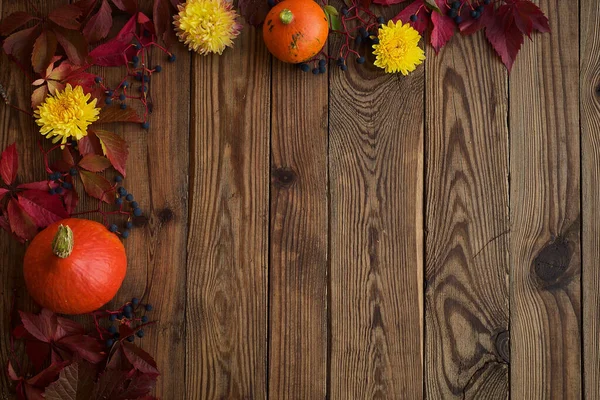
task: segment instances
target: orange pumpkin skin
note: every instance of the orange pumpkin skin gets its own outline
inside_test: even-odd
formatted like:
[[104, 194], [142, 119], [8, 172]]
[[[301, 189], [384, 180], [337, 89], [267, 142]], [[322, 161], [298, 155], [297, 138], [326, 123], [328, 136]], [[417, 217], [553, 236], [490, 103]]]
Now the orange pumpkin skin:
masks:
[[[263, 37], [268, 49], [275, 57], [284, 62], [291, 63], [298, 63], [306, 61], [318, 54], [325, 45], [329, 32], [327, 17], [321, 7], [314, 0], [284, 0], [273, 7], [268, 14], [263, 25]], [[282, 15], [287, 17], [291, 19], [287, 24], [282, 21]]]
[[[71, 218], [54, 223], [35, 236], [26, 252], [24, 262], [24, 276], [27, 289], [34, 300], [42, 306], [57, 313], [68, 314], [81, 314], [94, 311], [110, 301], [119, 289], [125, 276], [127, 267], [127, 259], [124, 247], [119, 238], [100, 223], [88, 220]], [[73, 231], [73, 245], [71, 254], [62, 259], [53, 253], [53, 241], [61, 225], [67, 226]]]

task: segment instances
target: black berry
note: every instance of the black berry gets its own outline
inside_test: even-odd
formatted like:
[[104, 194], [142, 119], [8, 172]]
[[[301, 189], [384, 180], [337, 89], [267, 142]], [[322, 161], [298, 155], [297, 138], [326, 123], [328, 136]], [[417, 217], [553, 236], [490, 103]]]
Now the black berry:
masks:
[[120, 175], [116, 175], [114, 179], [116, 181], [114, 182], [121, 183], [123, 181], [123, 177]]
[[110, 314], [109, 319], [109, 321], [116, 321], [117, 317], [116, 314]]
[[347, 16], [349, 12], [348, 8], [344, 7], [341, 8], [341, 13], [345, 16]]
[[417, 19], [417, 15], [414, 14], [410, 16], [410, 21], [415, 22], [416, 22], [418, 18]]
[[120, 105], [120, 109], [124, 109], [123, 110], [127, 108], [127, 105], [123, 103], [121, 104]]
[[134, 216], [139, 217], [142, 215], [142, 210], [139, 208], [134, 208], [133, 212]]
[[366, 60], [365, 59], [362, 55], [361, 57], [358, 57], [356, 61], [359, 64], [364, 64]]
[[56, 194], [56, 190], [52, 188], [48, 190], [48, 192], [51, 196], [52, 195]]
[[448, 16], [451, 18], [453, 18], [457, 17], [458, 13], [456, 9], [455, 8], [451, 8], [448, 12]]
[[142, 330], [138, 330], [136, 333], [136, 335], [140, 338], [142, 338], [144, 335], [144, 331]]
[[151, 311], [153, 310], [153, 306], [150, 304], [146, 304], [145, 306], [145, 310], [147, 311]]
[[131, 203], [131, 207], [135, 209], [135, 208], [139, 208], [139, 205], [137, 201], [132, 201]]
[[122, 94], [119, 95], [119, 100], [123, 101], [126, 100], [126, 95], [122, 93]]
[[109, 231], [115, 233], [113, 232], [117, 232], [118, 228], [116, 224], [111, 224], [109, 227]]
[[72, 187], [73, 187], [71, 183], [67, 182], [63, 182], [62, 185], [63, 188], [66, 189], [72, 189]]
[[346, 71], [348, 69], [346, 64], [345, 64], [340, 67], [342, 71]]
[[137, 72], [135, 76], [135, 80], [140, 81], [142, 80], [142, 76], [141, 72]]
[[319, 74], [319, 68], [313, 68], [312, 73], [315, 75]]
[[470, 13], [471, 17], [475, 19], [478, 19], [480, 17], [480, 13], [478, 11], [474, 10], [473, 9]]
[[133, 335], [128, 337], [127, 336], [127, 341], [130, 342], [134, 342], [135, 338]]
[[452, 8], [456, 10], [460, 8], [461, 4], [461, 2], [459, 1], [454, 1], [451, 6]]
[[134, 63], [138, 63], [139, 61], [139, 57], [137, 56], [133, 56], [132, 58], [132, 62]]
[[126, 228], [128, 229], [132, 229], [133, 227], [133, 222], [131, 221], [127, 221], [125, 225]]
[[463, 21], [461, 16], [458, 16], [454, 19], [457, 24], [463, 23], [461, 22]]
[[133, 201], [134, 198], [132, 194], [131, 193], [126, 195], [126, 200], [130, 202]]
[[59, 187], [55, 189], [56, 193], [58, 194], [62, 194], [64, 191], [62, 187]]
[[105, 103], [108, 105], [111, 105], [112, 103], [112, 98], [108, 97], [105, 99]]
[[160, 65], [156, 65], [154, 68], [154, 71], [158, 73], [160, 73], [162, 71], [162, 67]]
[[385, 22], [385, 18], [381, 16], [380, 15], [377, 19], [377, 22], [380, 24], [384, 24]]
[[300, 69], [304, 72], [306, 72], [310, 71], [310, 67], [309, 65], [305, 63], [301, 63], [300, 65]]
[[143, 323], [147, 323], [148, 321], [148, 317], [146, 316], [142, 316], [141, 318], [141, 322]]
[[121, 206], [123, 203], [123, 199], [120, 197], [115, 199], [115, 203], [117, 206]]
[[109, 348], [113, 346], [114, 342], [114, 340], [112, 339], [107, 339], [105, 343], [106, 347]]
[[169, 62], [174, 62], [176, 61], [176, 57], [175, 54], [171, 54], [168, 59]]
[[77, 175], [78, 171], [77, 168], [73, 167], [71, 169], [70, 167], [69, 173], [72, 177], [73, 176]]
[[326, 71], [326, 67], [324, 66], [320, 66], [319, 69], [319, 73], [325, 73]]
[[149, 122], [147, 121], [145, 122], [143, 122], [141, 126], [142, 126], [143, 129], [148, 129], [149, 127]]
[[119, 187], [117, 191], [120, 196], [126, 196], [127, 194], [127, 190], [123, 187]]
[[484, 11], [485, 7], [483, 5], [479, 5], [476, 9], [478, 12], [482, 13]]
[[[130, 233], [128, 230], [124, 230], [121, 234], [124, 239], [125, 237], [125, 239], [129, 237]], [[129, 316], [128, 318], [130, 318]]]
[[108, 327], [108, 332], [112, 334], [116, 333], [117, 332], [117, 328], [113, 325], [112, 325]]
[[132, 301], [131, 301], [134, 306], [137, 306], [139, 303], [139, 299], [137, 298], [132, 298]]

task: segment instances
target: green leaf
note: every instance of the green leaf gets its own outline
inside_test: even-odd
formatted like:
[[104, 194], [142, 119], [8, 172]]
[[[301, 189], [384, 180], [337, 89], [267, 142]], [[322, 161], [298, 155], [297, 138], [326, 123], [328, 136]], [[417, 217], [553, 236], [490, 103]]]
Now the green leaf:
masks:
[[436, 1], [434, 0], [424, 0], [424, 2], [427, 8], [428, 8], [439, 13], [441, 13], [441, 11], [436, 3]]
[[333, 30], [342, 30], [342, 26], [338, 11], [336, 8], [330, 5], [328, 5], [324, 7], [324, 11], [327, 17], [330, 29]]

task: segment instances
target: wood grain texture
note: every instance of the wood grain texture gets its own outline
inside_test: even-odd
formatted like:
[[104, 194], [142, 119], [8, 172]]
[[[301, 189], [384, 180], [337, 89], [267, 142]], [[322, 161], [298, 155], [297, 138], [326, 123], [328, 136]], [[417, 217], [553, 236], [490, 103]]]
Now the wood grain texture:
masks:
[[270, 60], [259, 32], [247, 27], [234, 46], [219, 57], [194, 56], [192, 62], [192, 101], [190, 203], [190, 224], [188, 246], [188, 270], [186, 316], [186, 385], [188, 399], [266, 399], [267, 331], [267, 271], [268, 255], [270, 90]]
[[508, 138], [507, 115], [508, 105], [506, 72], [481, 33], [473, 36], [454, 38], [437, 56], [431, 47], [427, 48], [426, 93], [426, 274], [426, 397], [432, 399], [507, 399], [509, 390], [508, 373], [508, 336], [509, 315], [508, 292]]
[[346, 73], [334, 68], [330, 73], [330, 183], [331, 219], [330, 314], [331, 322], [330, 399], [419, 399], [423, 397], [422, 373], [423, 358], [423, 242], [423, 98], [424, 66], [409, 76], [387, 75], [369, 63], [361, 66], [349, 59]]
[[328, 230], [327, 168], [328, 86], [326, 74], [316, 76], [300, 72], [298, 67], [273, 60], [272, 89], [271, 171], [270, 292], [270, 328], [269, 397], [273, 399], [325, 399], [327, 386], [327, 304]]
[[511, 218], [510, 255], [511, 279], [511, 397], [516, 398], [548, 398], [579, 399], [582, 393], [581, 375], [580, 215], [579, 88], [579, 40], [578, 1], [542, 0], [537, 3], [548, 15], [553, 33], [534, 36], [533, 42], [525, 41], [510, 77], [510, 165], [511, 183], [510, 200]]
[[600, 197], [600, 1], [581, 0], [580, 41], [581, 45], [580, 76], [580, 89], [582, 173], [582, 254], [583, 258], [582, 271], [583, 295], [583, 336], [584, 378], [585, 400], [600, 400], [600, 351], [598, 347], [598, 341], [600, 337], [600, 293], [597, 286], [600, 281], [600, 205], [598, 201]]

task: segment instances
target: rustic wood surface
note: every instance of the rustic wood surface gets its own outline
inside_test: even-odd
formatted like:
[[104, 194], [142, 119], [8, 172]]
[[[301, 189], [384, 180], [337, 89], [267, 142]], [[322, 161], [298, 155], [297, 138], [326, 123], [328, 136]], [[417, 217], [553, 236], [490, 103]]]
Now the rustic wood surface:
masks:
[[[141, 345], [155, 356], [162, 372], [155, 394], [162, 399], [508, 399], [600, 399], [600, 205], [600, 4], [595, 0], [535, 0], [549, 16], [552, 33], [527, 38], [509, 75], [481, 34], [453, 39], [438, 55], [428, 46], [426, 63], [408, 77], [385, 74], [371, 66], [351, 64], [347, 73], [334, 68], [317, 77], [271, 59], [257, 29], [246, 28], [236, 44], [220, 57], [200, 57], [176, 45], [177, 63], [166, 65], [150, 84], [155, 104], [148, 133], [136, 126], [115, 126], [131, 145], [126, 184], [148, 215], [125, 243], [129, 258], [128, 275], [114, 305], [141, 293], [155, 306], [160, 323], [145, 336]], [[25, 290], [21, 270], [24, 248], [2, 231], [0, 241], [0, 364], [5, 365], [9, 354], [9, 313], [14, 298], [21, 309], [36, 310]], [[16, 141], [19, 148], [21, 175], [25, 179], [43, 179], [42, 160], [36, 148], [37, 128], [31, 119], [0, 104], [0, 149]], [[29, 107], [30, 81], [1, 54], [0, 83], [19, 107]], [[31, 7], [24, 1], [0, 0], [0, 17]], [[0, 398], [8, 393], [9, 379], [0, 373]], [[66, 0], [37, 2], [43, 11]], [[151, 64], [163, 57], [153, 53]]]

